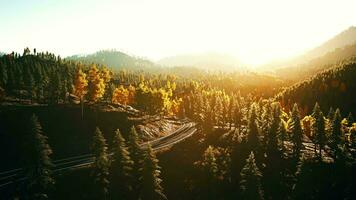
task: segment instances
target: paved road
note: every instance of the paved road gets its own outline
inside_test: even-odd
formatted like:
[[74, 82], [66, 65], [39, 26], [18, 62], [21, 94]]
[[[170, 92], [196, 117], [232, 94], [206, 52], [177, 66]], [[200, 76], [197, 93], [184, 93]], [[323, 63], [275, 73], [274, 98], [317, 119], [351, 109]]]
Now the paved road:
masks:
[[[171, 146], [189, 137], [196, 132], [195, 123], [191, 122], [186, 123], [174, 131], [170, 134], [166, 136], [141, 144], [141, 149], [146, 149], [150, 144], [154, 151], [157, 151]], [[53, 172], [57, 175], [70, 170], [86, 167], [90, 166], [93, 162], [94, 158], [92, 154], [85, 154], [83, 155], [75, 156], [57, 160], [53, 162], [54, 165]], [[8, 170], [9, 171], [0, 172], [0, 191], [16, 182], [20, 182], [26, 179], [23, 169], [19, 168], [18, 169]]]

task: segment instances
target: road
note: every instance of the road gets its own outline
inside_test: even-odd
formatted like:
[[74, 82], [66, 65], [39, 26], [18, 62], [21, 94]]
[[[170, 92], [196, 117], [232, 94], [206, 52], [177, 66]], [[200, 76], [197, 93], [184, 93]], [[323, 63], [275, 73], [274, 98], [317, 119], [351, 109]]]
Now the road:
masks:
[[[196, 132], [195, 122], [190, 122], [184, 124], [180, 127], [171, 133], [163, 137], [147, 142], [141, 144], [141, 149], [146, 149], [150, 144], [154, 151], [158, 151], [165, 148], [169, 147], [189, 137]], [[55, 175], [61, 174], [67, 171], [90, 166], [93, 162], [94, 158], [92, 154], [86, 154], [82, 155], [70, 157], [53, 161], [54, 166], [53, 171]], [[0, 172], [0, 191], [14, 183], [20, 182], [26, 179], [23, 168], [17, 168], [19, 169], [7, 170], [9, 171]]]

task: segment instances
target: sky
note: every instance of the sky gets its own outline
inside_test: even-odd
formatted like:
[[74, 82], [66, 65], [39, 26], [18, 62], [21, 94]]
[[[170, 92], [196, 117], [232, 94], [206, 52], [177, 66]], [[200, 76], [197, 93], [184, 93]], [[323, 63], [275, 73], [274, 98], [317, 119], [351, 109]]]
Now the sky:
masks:
[[164, 57], [191, 53], [214, 52], [225, 53], [235, 56], [246, 64], [255, 65], [297, 55], [318, 45], [351, 26], [356, 26], [356, 0], [218, 0], [96, 0], [0, 0], [0, 51], [5, 52], [17, 51], [22, 52], [25, 47], [35, 48], [39, 51], [50, 51], [63, 57], [75, 54], [84, 54], [91, 53], [104, 49], [116, 49], [134, 55], [151, 59], [155, 61]]

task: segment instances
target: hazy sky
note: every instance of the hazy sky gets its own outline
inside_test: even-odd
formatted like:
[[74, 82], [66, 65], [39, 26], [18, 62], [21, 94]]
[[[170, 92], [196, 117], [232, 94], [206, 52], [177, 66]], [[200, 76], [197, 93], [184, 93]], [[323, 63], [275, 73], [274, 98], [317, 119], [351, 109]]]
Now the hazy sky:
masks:
[[90, 53], [103, 49], [116, 49], [155, 60], [168, 56], [185, 53], [197, 53], [212, 51], [230, 54], [236, 56], [246, 63], [257, 64], [279, 58], [298, 54], [323, 42], [352, 25], [356, 25], [356, 0], [244, 0], [218, 0], [214, 1], [204, 0], [96, 0], [0, 0], [0, 51], [8, 52], [13, 50], [21, 52], [27, 46], [41, 50], [47, 50], [63, 56], [85, 53]]

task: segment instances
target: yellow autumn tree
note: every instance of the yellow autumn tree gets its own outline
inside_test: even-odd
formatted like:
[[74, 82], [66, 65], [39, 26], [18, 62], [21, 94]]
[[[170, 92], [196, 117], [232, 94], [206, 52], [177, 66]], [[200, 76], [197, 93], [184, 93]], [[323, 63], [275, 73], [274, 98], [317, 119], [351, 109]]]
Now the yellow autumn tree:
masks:
[[173, 115], [177, 115], [180, 111], [182, 104], [182, 99], [180, 98], [178, 99], [176, 99], [172, 100], [171, 104], [171, 108], [170, 109], [169, 114]]
[[102, 78], [102, 73], [99, 72], [99, 70], [95, 64], [93, 64], [90, 69], [88, 75], [89, 73], [89, 97], [90, 101], [95, 102], [96, 102], [101, 98], [102, 98], [105, 92], [105, 81], [103, 77]]
[[104, 80], [105, 83], [111, 82], [110, 81], [112, 77], [112, 72], [105, 67], [104, 67], [101, 72], [101, 75]]
[[84, 96], [87, 92], [87, 90], [88, 82], [86, 78], [86, 74], [81, 70], [81, 67], [78, 67], [75, 75], [74, 86], [73, 90], [73, 94], [76, 95], [82, 102], [82, 100]]
[[119, 104], [127, 105], [129, 101], [129, 90], [124, 88], [121, 84], [120, 86], [115, 89], [113, 93], [112, 102], [115, 103], [121, 103]]
[[75, 96], [76, 95], [80, 100], [81, 106], [81, 114], [83, 120], [83, 100], [84, 96], [87, 92], [88, 82], [86, 78], [86, 74], [81, 70], [81, 67], [78, 67], [75, 76], [73, 92]]
[[128, 91], [129, 93], [128, 98], [128, 104], [131, 105], [134, 103], [136, 92], [136, 88], [134, 86], [130, 85], [129, 84]]

